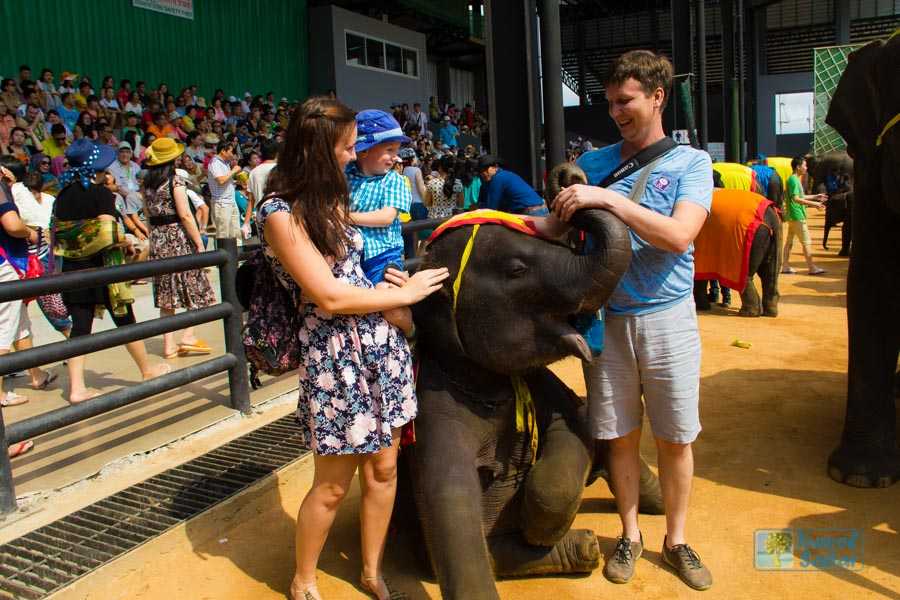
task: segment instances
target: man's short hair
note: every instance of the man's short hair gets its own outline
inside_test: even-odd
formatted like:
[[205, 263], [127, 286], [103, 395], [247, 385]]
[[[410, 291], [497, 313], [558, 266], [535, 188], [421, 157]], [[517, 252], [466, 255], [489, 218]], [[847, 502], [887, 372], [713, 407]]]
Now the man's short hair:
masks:
[[12, 172], [17, 181], [21, 181], [25, 176], [27, 172], [25, 164], [20, 160], [14, 156], [10, 155], [2, 155], [0, 158], [0, 165]]
[[220, 140], [216, 145], [216, 153], [220, 153], [227, 148], [232, 149], [234, 144], [232, 140]]
[[263, 161], [272, 160], [276, 158], [280, 148], [280, 144], [273, 139], [264, 139], [260, 145], [260, 155]]
[[51, 136], [55, 136], [60, 134], [67, 135], [66, 129], [64, 124], [60, 123], [54, 123], [51, 128]]
[[479, 158], [477, 169], [479, 174], [487, 170], [488, 168], [496, 166], [501, 166], [501, 162], [499, 158], [493, 155], [488, 154], [483, 156]]
[[791, 166], [792, 170], [795, 170], [806, 161], [806, 157], [804, 156], [795, 156], [791, 161]]
[[37, 171], [26, 174], [23, 180], [23, 183], [27, 189], [32, 190], [42, 191], [43, 187], [43, 176], [38, 172]]
[[605, 81], [605, 86], [614, 85], [622, 85], [627, 79], [632, 78], [639, 82], [644, 92], [648, 96], [653, 94], [657, 88], [662, 88], [664, 92], [664, 97], [660, 110], [665, 109], [670, 93], [674, 72], [673, 66], [669, 59], [662, 55], [648, 50], [633, 50], [623, 54], [612, 63]]

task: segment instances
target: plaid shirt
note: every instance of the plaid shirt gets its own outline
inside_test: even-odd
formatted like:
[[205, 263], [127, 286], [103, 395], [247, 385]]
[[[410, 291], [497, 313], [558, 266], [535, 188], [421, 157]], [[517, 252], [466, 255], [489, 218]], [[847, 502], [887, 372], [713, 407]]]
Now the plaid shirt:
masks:
[[[402, 176], [394, 171], [390, 171], [384, 175], [364, 176], [355, 163], [351, 163], [346, 170], [351, 202], [351, 212], [371, 212], [387, 207], [394, 207], [400, 212], [408, 212], [411, 204], [411, 193]], [[366, 260], [370, 259], [389, 250], [398, 248], [402, 249], [404, 245], [401, 233], [400, 219], [396, 217], [391, 224], [385, 227], [372, 227], [358, 226], [364, 241], [364, 256]]]

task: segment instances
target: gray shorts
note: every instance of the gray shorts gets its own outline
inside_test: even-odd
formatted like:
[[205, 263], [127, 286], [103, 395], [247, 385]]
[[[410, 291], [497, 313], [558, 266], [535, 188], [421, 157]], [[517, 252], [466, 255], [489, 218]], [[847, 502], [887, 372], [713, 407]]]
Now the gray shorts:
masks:
[[595, 439], [612, 439], [621, 437], [640, 427], [645, 406], [654, 436], [672, 443], [685, 444], [693, 442], [701, 430], [699, 418], [699, 387], [701, 346], [693, 297], [660, 312], [641, 315], [612, 315], [607, 312], [603, 353], [593, 363], [583, 365], [588, 396], [590, 430]]

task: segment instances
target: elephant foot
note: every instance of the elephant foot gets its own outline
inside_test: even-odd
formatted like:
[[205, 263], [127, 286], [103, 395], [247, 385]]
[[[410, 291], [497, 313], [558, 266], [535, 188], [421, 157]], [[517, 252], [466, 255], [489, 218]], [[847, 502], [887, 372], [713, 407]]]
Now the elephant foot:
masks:
[[758, 306], [742, 306], [738, 313], [739, 316], [746, 317], [760, 317], [762, 313]]
[[900, 453], [895, 446], [890, 450], [842, 444], [833, 451], [828, 460], [828, 472], [830, 477], [836, 481], [853, 487], [870, 488], [882, 488], [890, 486], [900, 478]]
[[599, 543], [593, 531], [582, 529], [569, 530], [554, 546], [535, 546], [528, 544], [519, 534], [494, 536], [487, 539], [494, 572], [497, 577], [517, 577], [573, 573], [590, 573], [599, 567], [601, 554]]
[[838, 252], [837, 256], [840, 257], [849, 257], [850, 253], [848, 249], [843, 249], [843, 248]]
[[586, 529], [575, 529], [569, 531], [559, 543], [554, 548], [558, 551], [563, 569], [559, 573], [590, 573], [599, 567], [601, 554], [598, 540], [594, 532]]
[[762, 314], [762, 316], [767, 317], [778, 317], [778, 302], [772, 302], [770, 303], [764, 303]]

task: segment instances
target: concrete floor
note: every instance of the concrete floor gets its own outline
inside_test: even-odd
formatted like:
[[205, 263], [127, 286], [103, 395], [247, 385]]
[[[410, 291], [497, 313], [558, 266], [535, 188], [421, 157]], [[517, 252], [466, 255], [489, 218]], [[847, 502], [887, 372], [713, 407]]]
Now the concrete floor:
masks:
[[[787, 275], [781, 279], [781, 315], [776, 319], [745, 319], [736, 316], [738, 305], [728, 310], [719, 307], [700, 317], [703, 346], [701, 413], [704, 429], [695, 446], [696, 475], [688, 524], [688, 539], [711, 569], [716, 582], [705, 598], [900, 598], [900, 485], [880, 490], [855, 489], [835, 483], [826, 475], [825, 460], [840, 436], [844, 412], [846, 373], [845, 259], [834, 257], [840, 241], [834, 238], [831, 252], [815, 251], [817, 262], [830, 271], [825, 276]], [[55, 596], [61, 599], [253, 599], [284, 598], [292, 575], [294, 516], [312, 480], [312, 462], [305, 458], [210, 511], [178, 527], [78, 581]], [[698, 596], [662, 565], [659, 551], [664, 532], [664, 517], [654, 516], [640, 520], [647, 548], [633, 580], [623, 587], [610, 584], [598, 570], [590, 576], [533, 578], [498, 582], [502, 598], [531, 600], [612, 597], [620, 593], [648, 598], [685, 598]], [[857, 571], [767, 572], [754, 569], [754, 530], [777, 528], [857, 528], [863, 536], [863, 570]], [[358, 494], [355, 489], [338, 516], [320, 563], [319, 587], [326, 599], [365, 598], [355, 585], [359, 573]], [[404, 538], [392, 538], [387, 547], [386, 571], [395, 583], [414, 598], [440, 598], [436, 584], [418, 567]], [[588, 490], [574, 526], [591, 528], [598, 534], [603, 552], [610, 553], [620, 529], [610, 492], [601, 481]], [[579, 363], [569, 359], [553, 367], [579, 394], [585, 393]], [[655, 465], [653, 441], [645, 427], [643, 453]], [[821, 215], [812, 216], [813, 239], [821, 239]], [[753, 343], [749, 350], [730, 346], [735, 338]], [[798, 247], [792, 265], [803, 266]]]
[[[123, 457], [141, 455], [211, 426], [237, 414], [230, 406], [227, 373], [219, 374], [35, 439], [35, 449], [13, 461], [14, 481], [18, 497], [52, 492], [96, 474], [106, 465]], [[46, 391], [32, 391], [29, 377], [5, 378], [4, 387], [28, 397], [29, 403], [3, 409], [3, 418], [7, 424], [69, 405], [63, 396], [67, 390], [68, 374], [65, 366], [59, 363], [43, 367], [59, 377]], [[124, 348], [117, 347], [88, 355], [86, 360], [85, 377], [88, 386], [103, 392], [140, 382], [140, 373]], [[197, 335], [213, 347], [212, 355], [171, 359], [167, 361], [162, 357], [162, 337], [147, 339], [145, 343], [151, 362], [168, 362], [174, 370], [220, 355], [225, 351], [221, 321], [197, 327]], [[296, 389], [293, 375], [279, 378], [263, 378], [264, 386], [251, 394], [251, 404], [258, 404]], [[34, 302], [29, 307], [35, 346], [58, 341], [63, 338], [50, 327]], [[134, 308], [138, 322], [160, 316], [153, 305], [151, 285], [133, 286], [136, 298]], [[94, 321], [94, 333], [113, 328], [111, 318]], [[217, 270], [210, 272], [214, 287], [218, 291]]]

